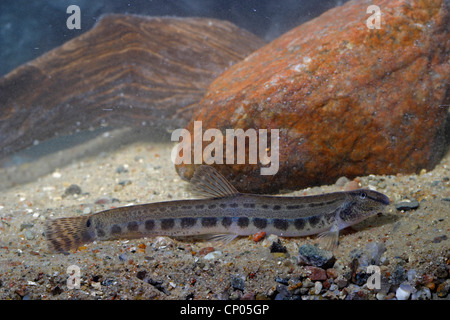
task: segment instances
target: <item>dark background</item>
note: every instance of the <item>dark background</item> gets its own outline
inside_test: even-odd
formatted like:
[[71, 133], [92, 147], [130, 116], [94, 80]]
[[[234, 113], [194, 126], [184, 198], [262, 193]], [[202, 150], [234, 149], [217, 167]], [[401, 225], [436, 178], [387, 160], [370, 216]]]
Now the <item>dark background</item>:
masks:
[[[347, 0], [194, 0], [45, 0], [0, 0], [0, 76], [4, 75], [19, 65], [35, 58], [74, 37], [92, 28], [101, 15], [107, 13], [128, 13], [152, 16], [207, 17], [227, 20], [269, 41], [277, 37], [292, 28], [321, 14], [331, 8], [343, 4]], [[81, 30], [69, 30], [66, 26], [66, 21], [69, 16], [66, 12], [68, 5], [78, 5], [81, 10]]]

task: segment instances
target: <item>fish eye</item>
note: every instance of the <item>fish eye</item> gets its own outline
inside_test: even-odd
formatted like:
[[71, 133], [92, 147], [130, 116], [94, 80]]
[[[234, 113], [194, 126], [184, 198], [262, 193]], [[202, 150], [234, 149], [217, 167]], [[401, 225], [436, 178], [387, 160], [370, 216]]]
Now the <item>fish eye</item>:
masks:
[[360, 196], [361, 199], [365, 199], [367, 196], [366, 192], [360, 192], [359, 196]]

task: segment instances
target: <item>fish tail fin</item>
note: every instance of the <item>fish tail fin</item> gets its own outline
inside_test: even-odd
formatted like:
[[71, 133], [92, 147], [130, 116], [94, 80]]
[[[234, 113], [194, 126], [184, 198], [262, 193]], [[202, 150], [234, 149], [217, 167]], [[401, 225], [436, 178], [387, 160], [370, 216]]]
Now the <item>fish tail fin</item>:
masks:
[[77, 248], [83, 244], [91, 242], [95, 240], [95, 233], [92, 229], [90, 220], [90, 216], [80, 216], [78, 217], [69, 217], [50, 220], [46, 223], [44, 232], [48, 242], [49, 248], [51, 251], [62, 252]]

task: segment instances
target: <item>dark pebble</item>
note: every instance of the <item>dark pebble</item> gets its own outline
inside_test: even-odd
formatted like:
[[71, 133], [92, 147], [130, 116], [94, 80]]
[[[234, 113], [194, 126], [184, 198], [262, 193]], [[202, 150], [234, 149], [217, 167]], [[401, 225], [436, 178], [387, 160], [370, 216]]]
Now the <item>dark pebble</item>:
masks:
[[67, 188], [66, 189], [64, 193], [64, 196], [67, 196], [77, 194], [81, 194], [82, 192], [81, 188], [77, 185], [76, 184], [72, 184]]
[[188, 293], [190, 294], [186, 295], [185, 300], [193, 300], [195, 296], [194, 293]]
[[399, 285], [403, 282], [407, 280], [407, 273], [405, 269], [400, 265], [397, 265], [394, 270], [390, 278], [390, 280], [391, 284], [395, 285]]
[[163, 285], [163, 281], [159, 280], [155, 280], [150, 278], [145, 278], [144, 281], [145, 281], [156, 288], [158, 290], [161, 292], [165, 293], [166, 295], [170, 295], [170, 292], [165, 289]]
[[395, 205], [396, 209], [400, 211], [401, 210], [405, 211], [417, 209], [419, 207], [419, 203], [418, 201], [414, 199], [409, 202], [408, 201], [404, 201], [400, 202]]
[[307, 244], [300, 246], [298, 260], [300, 264], [310, 265], [326, 269], [331, 268], [336, 260], [332, 252], [325, 250], [319, 248], [310, 244]]
[[59, 286], [60, 285], [57, 285], [51, 289], [51, 291], [53, 296], [61, 294], [62, 290]]
[[282, 242], [278, 239], [275, 243], [275, 240], [270, 247], [270, 252], [273, 253], [287, 253], [287, 248], [280, 243]]
[[137, 272], [136, 277], [141, 280], [143, 280], [145, 277], [147, 273], [145, 270], [143, 271], [141, 271]]
[[122, 165], [121, 164], [118, 168], [117, 166], [116, 172], [120, 174], [120, 173], [124, 173], [128, 172], [128, 169], [126, 168]]
[[364, 272], [357, 272], [353, 278], [352, 277], [352, 282], [359, 286], [362, 286], [367, 283], [367, 281], [370, 275]]
[[433, 239], [433, 243], [439, 243], [448, 239], [449, 238], [445, 235], [440, 235], [442, 236], [438, 236]]
[[278, 277], [274, 280], [277, 282], [282, 284], [287, 285], [289, 284], [289, 278], [282, 278]]
[[113, 284], [114, 284], [114, 280], [110, 279], [107, 279], [101, 282], [102, 286], [109, 286]]
[[123, 253], [119, 255], [119, 260], [122, 261], [127, 261], [129, 259], [127, 254]]
[[239, 277], [232, 277], [231, 280], [231, 285], [233, 289], [237, 290], [244, 291], [245, 285], [245, 284], [244, 280]]
[[120, 181], [118, 184], [122, 186], [126, 186], [131, 184], [133, 182], [130, 180], [122, 180], [124, 181]]
[[450, 275], [449, 274], [445, 266], [444, 265], [440, 265], [436, 270], [435, 275], [439, 278], [445, 279], [446, 278]]
[[293, 294], [289, 291], [287, 286], [286, 285], [278, 284], [276, 287], [277, 295], [276, 293], [275, 300], [288, 300], [292, 295]]

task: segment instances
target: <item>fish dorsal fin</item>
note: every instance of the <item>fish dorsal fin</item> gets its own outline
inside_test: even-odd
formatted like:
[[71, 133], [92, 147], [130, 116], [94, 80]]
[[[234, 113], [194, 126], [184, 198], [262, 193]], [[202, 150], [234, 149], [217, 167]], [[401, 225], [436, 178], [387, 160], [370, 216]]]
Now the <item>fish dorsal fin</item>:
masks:
[[210, 198], [217, 198], [231, 196], [239, 194], [238, 190], [222, 175], [212, 167], [207, 165], [200, 165], [196, 170], [193, 176], [190, 181], [190, 186], [191, 190], [197, 195]]

